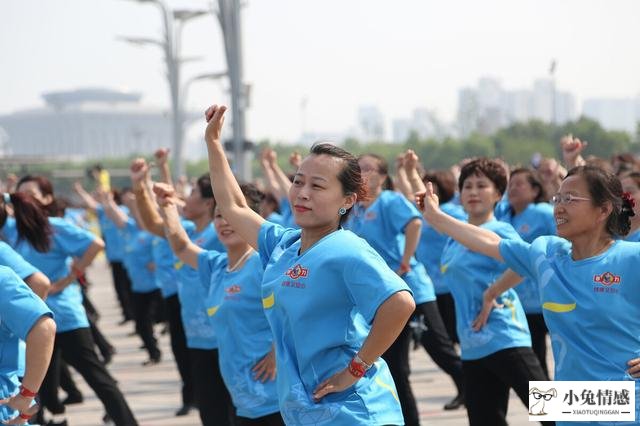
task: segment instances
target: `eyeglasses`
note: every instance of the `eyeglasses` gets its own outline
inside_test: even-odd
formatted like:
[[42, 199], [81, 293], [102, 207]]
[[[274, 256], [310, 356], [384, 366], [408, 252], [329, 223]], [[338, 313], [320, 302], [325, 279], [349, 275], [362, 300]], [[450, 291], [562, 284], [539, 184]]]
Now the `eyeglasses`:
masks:
[[554, 205], [563, 204], [570, 204], [575, 201], [591, 201], [590, 198], [581, 197], [573, 195], [569, 193], [562, 194], [558, 193], [552, 197], [550, 202]]
[[533, 395], [535, 399], [545, 399], [543, 400], [548, 401], [554, 396], [551, 394], [542, 394], [537, 392], [533, 392]]

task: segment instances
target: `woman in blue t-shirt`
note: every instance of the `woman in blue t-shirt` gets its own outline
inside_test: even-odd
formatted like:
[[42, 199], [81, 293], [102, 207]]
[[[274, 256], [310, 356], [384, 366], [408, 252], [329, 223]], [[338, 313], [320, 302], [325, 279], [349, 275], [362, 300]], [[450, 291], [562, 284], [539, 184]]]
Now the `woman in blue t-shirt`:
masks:
[[[515, 292], [511, 290], [501, 295], [502, 308], [494, 310], [489, 322], [490, 326], [479, 332], [472, 328], [473, 321], [482, 302], [483, 292], [505, 271], [506, 266], [488, 257], [471, 252], [455, 241], [450, 239], [442, 253], [441, 262], [442, 279], [449, 288], [455, 301], [457, 329], [461, 347], [466, 395], [466, 404], [471, 425], [505, 425], [510, 388], [514, 389], [523, 403], [528, 404], [529, 381], [547, 379], [531, 347], [531, 340], [523, 309]], [[520, 240], [519, 236], [511, 225], [496, 220], [494, 216], [495, 205], [502, 197], [507, 185], [507, 170], [498, 162], [482, 158], [471, 161], [462, 168], [459, 180], [460, 200], [468, 216], [468, 222], [484, 229], [490, 229], [505, 238]], [[427, 187], [432, 188], [432, 184], [428, 182]]]
[[[204, 287], [206, 311], [213, 321], [218, 342], [220, 372], [232, 398], [236, 411], [235, 425], [239, 426], [260, 425], [271, 426], [284, 425], [278, 406], [278, 396], [274, 380], [276, 375], [273, 337], [262, 306], [261, 287], [263, 268], [259, 255], [233, 229], [216, 208], [214, 214], [214, 224], [219, 239], [226, 251], [205, 250], [191, 242], [180, 222], [173, 188], [165, 184], [155, 184], [154, 189], [165, 221], [166, 235], [176, 256], [186, 264], [198, 270], [200, 278], [199, 282], [189, 282], [184, 285]], [[247, 204], [258, 213], [263, 194], [253, 184], [241, 185]]]
[[57, 216], [56, 208], [52, 185], [46, 178], [39, 176], [25, 176], [18, 182], [17, 191], [29, 194], [29, 202], [17, 203], [11, 195], [16, 220], [6, 220], [5, 204], [0, 211], [0, 226], [7, 241], [23, 258], [44, 273], [52, 283], [46, 303], [55, 315], [57, 330], [52, 360], [40, 394], [43, 405], [54, 414], [62, 414], [65, 410], [57, 395], [60, 375], [59, 368], [61, 359], [76, 369], [87, 382], [104, 405], [108, 415], [119, 425], [133, 425], [137, 423], [127, 403], [115, 382], [97, 356], [86, 313], [82, 304], [82, 296], [76, 277], [82, 274], [104, 247], [103, 240]]
[[253, 247], [258, 249], [265, 269], [262, 285], [262, 303], [272, 331], [276, 347], [277, 379], [280, 411], [287, 425], [317, 424], [330, 425], [398, 425], [404, 423], [392, 379], [387, 366], [379, 357], [397, 338], [415, 307], [408, 287], [365, 241], [340, 227], [357, 200], [365, 194], [357, 159], [345, 151], [330, 144], [316, 144], [297, 170], [289, 196], [299, 230], [286, 229], [266, 221], [249, 208], [228, 164], [220, 138], [226, 107], [213, 106], [205, 112], [208, 123], [205, 135], [209, 156], [211, 179], [218, 207], [233, 228]]
[[[47, 371], [53, 350], [56, 326], [52, 318], [52, 312], [9, 267], [0, 266], [0, 423], [24, 424], [39, 408], [34, 402], [34, 398], [40, 387]], [[20, 339], [26, 341], [26, 363], [22, 372], [20, 357]]]
[[[497, 219], [510, 223], [524, 241], [530, 243], [539, 236], [556, 234], [555, 221], [553, 217], [553, 207], [546, 202], [549, 198], [545, 192], [542, 182], [535, 171], [525, 168], [519, 168], [511, 171], [508, 187], [508, 209]], [[525, 311], [532, 341], [532, 349], [536, 354], [546, 375], [549, 376], [546, 360], [547, 348], [546, 342], [548, 331], [543, 318], [539, 292], [536, 284], [528, 279], [524, 279], [515, 289]]]
[[[571, 169], [552, 199], [558, 236], [542, 236], [530, 243], [514, 240], [506, 240], [491, 230], [460, 222], [441, 213], [437, 206], [437, 198], [428, 186], [425, 197], [418, 197], [424, 207], [424, 216], [434, 226], [471, 250], [504, 262], [518, 274], [531, 279], [539, 286], [544, 317], [550, 333], [555, 364], [554, 380], [629, 380], [640, 377], [640, 307], [640, 281], [636, 271], [640, 256], [637, 244], [617, 239], [629, 232], [630, 224], [629, 217], [633, 215], [633, 200], [624, 192], [618, 177], [595, 166], [581, 166]], [[485, 292], [483, 309], [476, 322], [482, 327], [494, 303], [493, 296], [514, 285], [517, 280], [504, 278]], [[640, 398], [636, 397], [636, 423], [639, 419]], [[640, 390], [640, 381], [636, 380], [636, 396]]]

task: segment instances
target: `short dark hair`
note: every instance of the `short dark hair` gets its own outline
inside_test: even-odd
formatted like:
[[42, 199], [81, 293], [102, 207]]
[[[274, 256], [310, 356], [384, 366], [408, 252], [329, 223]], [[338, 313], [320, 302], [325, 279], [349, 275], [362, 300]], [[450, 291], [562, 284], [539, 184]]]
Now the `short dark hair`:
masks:
[[523, 167], [521, 168], [517, 168], [510, 173], [510, 178], [518, 174], [525, 174], [527, 182], [534, 188], [538, 190], [538, 194], [533, 201], [535, 204], [547, 201], [548, 197], [538, 173], [538, 172], [532, 169]]
[[240, 188], [242, 192], [245, 197], [247, 204], [251, 209], [257, 213], [259, 213], [260, 209], [260, 205], [261, 201], [265, 198], [265, 194], [261, 191], [258, 188], [255, 184], [251, 183], [241, 183]]
[[461, 170], [458, 184], [460, 192], [462, 190], [465, 180], [472, 175], [482, 175], [488, 178], [494, 185], [500, 194], [504, 194], [507, 184], [507, 172], [503, 166], [496, 161], [486, 158], [477, 158], [466, 164]]
[[455, 196], [456, 184], [455, 175], [449, 170], [430, 170], [424, 173], [423, 180], [424, 183], [430, 182], [437, 187], [438, 197], [440, 204], [450, 201]]
[[572, 176], [581, 176], [585, 181], [594, 206], [601, 206], [609, 202], [612, 204], [612, 210], [606, 222], [606, 229], [609, 234], [613, 236], [624, 236], [628, 234], [631, 228], [630, 217], [635, 215], [633, 210], [633, 206], [631, 202], [623, 198], [622, 184], [616, 175], [611, 172], [596, 166], [590, 165], [581, 166], [575, 167], [568, 172], [567, 177]]
[[394, 188], [393, 181], [389, 175], [388, 168], [388, 162], [381, 156], [376, 154], [370, 153], [359, 155], [358, 160], [362, 159], [364, 157], [370, 157], [376, 160], [378, 166], [377, 173], [387, 176], [386, 177], [382, 185], [382, 190], [393, 190]]
[[[363, 180], [361, 171], [357, 158], [347, 151], [330, 143], [324, 142], [320, 142], [314, 144], [310, 149], [310, 155], [325, 155], [343, 160], [344, 165], [337, 177], [342, 186], [342, 190], [344, 195], [356, 194], [358, 201], [362, 201], [367, 199], [367, 190]], [[340, 219], [340, 225], [346, 220], [352, 209], [351, 207]]]

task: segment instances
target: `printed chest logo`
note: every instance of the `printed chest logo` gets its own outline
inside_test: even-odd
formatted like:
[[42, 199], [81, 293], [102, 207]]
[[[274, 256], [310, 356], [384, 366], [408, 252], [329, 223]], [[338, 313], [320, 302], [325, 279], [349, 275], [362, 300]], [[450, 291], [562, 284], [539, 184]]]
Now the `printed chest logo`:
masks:
[[241, 286], [234, 284], [224, 289], [225, 294], [224, 298], [225, 300], [236, 299], [238, 294], [241, 292]]
[[608, 272], [598, 275], [594, 275], [593, 282], [598, 283], [608, 287], [609, 286], [611, 286], [615, 284], [620, 284], [621, 280], [621, 277], [612, 273]]
[[288, 271], [284, 274], [294, 280], [300, 278], [306, 278], [308, 274], [308, 269], [299, 264], [297, 264], [290, 269], [286, 270]]

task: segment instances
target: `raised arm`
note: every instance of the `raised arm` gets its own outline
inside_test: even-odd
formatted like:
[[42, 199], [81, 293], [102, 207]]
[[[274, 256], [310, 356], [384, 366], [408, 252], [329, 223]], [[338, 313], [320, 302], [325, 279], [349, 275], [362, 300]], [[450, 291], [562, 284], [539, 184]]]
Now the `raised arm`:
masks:
[[174, 188], [164, 183], [155, 183], [153, 189], [160, 206], [160, 211], [164, 220], [164, 225], [166, 237], [170, 244], [173, 252], [182, 262], [196, 269], [198, 268], [198, 256], [204, 250], [192, 242], [181, 224], [176, 204], [176, 197]]
[[278, 183], [280, 192], [277, 196], [278, 196], [279, 200], [288, 196], [289, 191], [292, 184], [287, 176], [279, 166], [277, 160], [277, 155], [275, 151], [271, 150], [268, 159], [273, 173]]
[[220, 209], [222, 215], [242, 237], [247, 242], [254, 248], [258, 249], [258, 237], [260, 229], [265, 220], [248, 206], [238, 183], [235, 178], [229, 165], [220, 139], [226, 107], [214, 105], [208, 109], [205, 114], [208, 123], [206, 128], [205, 137], [208, 152], [209, 166], [212, 187], [217, 205]]
[[404, 156], [404, 167], [406, 171], [407, 178], [413, 194], [426, 192], [426, 187], [418, 172], [417, 167], [419, 163], [419, 159], [417, 155], [413, 150], [407, 150]]
[[85, 190], [82, 186], [80, 182], [76, 181], [73, 186], [75, 193], [81, 198], [87, 209], [91, 210], [95, 212], [100, 204], [96, 201], [94, 197]]
[[415, 200], [415, 194], [411, 189], [411, 187], [407, 177], [407, 173], [404, 166], [404, 156], [400, 153], [396, 158], [395, 167], [396, 165], [396, 172], [394, 178], [394, 182], [397, 190], [403, 194], [406, 198], [412, 202], [416, 201]]
[[118, 228], [123, 228], [127, 225], [128, 218], [127, 214], [120, 209], [116, 204], [113, 199], [110, 193], [99, 189], [98, 194], [99, 200], [103, 207], [106, 215]]
[[434, 194], [432, 182], [426, 183], [426, 192], [422, 193], [416, 194], [416, 202], [423, 212], [424, 219], [439, 232], [446, 234], [471, 250], [486, 255], [503, 262], [502, 256], [499, 251], [500, 236], [493, 232], [477, 226], [459, 220], [442, 212], [439, 207], [438, 197]]
[[157, 210], [155, 202], [153, 200], [147, 184], [149, 172], [149, 168], [145, 160], [141, 158], [136, 158], [132, 163], [130, 168], [131, 174], [132, 186], [135, 196], [135, 200], [140, 221], [145, 230], [153, 234], [164, 238], [165, 236], [163, 220]]
[[560, 144], [561, 146], [564, 167], [569, 170], [577, 166], [582, 166], [586, 164], [586, 162], [581, 154], [588, 144], [586, 141], [582, 141], [578, 138], [575, 138], [570, 134], [561, 138]]
[[172, 178], [171, 173], [168, 162], [168, 158], [170, 150], [167, 148], [160, 148], [153, 154], [156, 160], [156, 164], [159, 169], [161, 178], [161, 182], [165, 183], [169, 185], [173, 186]]
[[263, 173], [267, 189], [277, 198], [281, 198], [283, 192], [273, 170], [271, 166], [271, 162], [269, 158], [272, 154], [273, 151], [269, 148], [265, 148], [261, 153], [260, 163]]

